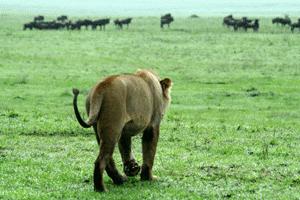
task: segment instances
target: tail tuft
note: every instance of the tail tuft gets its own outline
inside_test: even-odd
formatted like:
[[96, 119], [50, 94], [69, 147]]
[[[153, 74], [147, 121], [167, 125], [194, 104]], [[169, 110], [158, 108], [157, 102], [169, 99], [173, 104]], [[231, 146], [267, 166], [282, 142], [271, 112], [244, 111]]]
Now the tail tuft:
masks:
[[76, 88], [74, 88], [72, 89], [74, 96], [78, 96], [79, 92], [80, 91]]

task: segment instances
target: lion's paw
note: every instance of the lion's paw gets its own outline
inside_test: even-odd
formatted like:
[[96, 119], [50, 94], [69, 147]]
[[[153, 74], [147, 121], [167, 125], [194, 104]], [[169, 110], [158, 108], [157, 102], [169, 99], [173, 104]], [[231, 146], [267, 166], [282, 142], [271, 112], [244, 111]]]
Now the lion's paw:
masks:
[[128, 176], [135, 176], [139, 173], [141, 168], [138, 164], [138, 163], [135, 162], [135, 160], [129, 160], [131, 161], [126, 161], [128, 162], [124, 163], [124, 173]]

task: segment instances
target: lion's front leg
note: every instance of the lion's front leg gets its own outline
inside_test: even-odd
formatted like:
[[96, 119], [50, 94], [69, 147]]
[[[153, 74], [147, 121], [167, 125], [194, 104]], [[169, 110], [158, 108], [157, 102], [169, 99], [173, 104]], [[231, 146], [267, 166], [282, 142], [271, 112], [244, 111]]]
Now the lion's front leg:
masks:
[[119, 148], [121, 156], [122, 156], [123, 166], [124, 173], [128, 176], [136, 176], [140, 171], [140, 167], [136, 161], [132, 152], [131, 145], [131, 138], [130, 136], [126, 136], [123, 133], [119, 141]]
[[159, 136], [159, 126], [155, 127], [151, 127], [146, 129], [143, 134], [142, 141], [143, 158], [143, 162], [141, 174], [141, 180], [153, 180], [154, 178], [152, 174], [152, 169], [154, 161], [154, 159], [156, 151], [157, 144]]

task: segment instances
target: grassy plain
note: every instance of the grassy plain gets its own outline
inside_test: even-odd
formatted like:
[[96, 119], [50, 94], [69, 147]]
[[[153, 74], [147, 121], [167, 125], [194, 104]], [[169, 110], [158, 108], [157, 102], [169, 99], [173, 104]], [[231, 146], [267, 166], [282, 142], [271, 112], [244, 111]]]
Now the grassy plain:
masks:
[[[32, 19], [19, 15], [2, 15], [0, 17], [0, 189], [0, 199], [154, 199], [300, 199], [300, 58], [300, 32], [292, 33], [286, 28], [273, 26], [269, 18], [261, 18], [261, 30], [257, 33], [233, 32], [221, 26], [221, 18], [176, 18], [170, 29], [160, 30], [157, 18], [151, 17], [134, 18], [132, 26], [128, 30], [118, 31], [110, 24], [105, 31], [93, 31], [89, 30], [75, 31], [22, 31], [22, 24]], [[109, 191], [106, 195], [93, 192], [92, 178], [93, 164], [99, 150], [92, 130], [84, 130], [77, 124], [73, 113], [71, 87], [80, 87], [84, 95], [79, 96], [79, 103], [82, 113], [84, 109], [84, 96], [92, 85], [105, 76], [118, 73], [133, 72], [139, 68], [152, 68], [163, 77], [170, 77], [174, 82], [172, 94], [173, 102], [163, 122], [154, 171], [161, 178], [156, 182], [140, 182], [139, 177], [131, 179], [122, 186], [114, 186], [109, 178], [105, 175], [105, 182]], [[142, 162], [140, 137], [135, 137], [134, 142], [134, 150], [138, 161]], [[114, 157], [120, 170], [122, 169], [119, 153], [115, 151]]]

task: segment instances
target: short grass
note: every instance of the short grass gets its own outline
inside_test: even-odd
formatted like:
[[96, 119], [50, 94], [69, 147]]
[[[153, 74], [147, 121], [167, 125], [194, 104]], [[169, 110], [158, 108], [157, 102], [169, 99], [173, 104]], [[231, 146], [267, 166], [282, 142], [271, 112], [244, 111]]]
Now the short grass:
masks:
[[[240, 31], [236, 33], [221, 26], [222, 18], [176, 18], [170, 29], [160, 30], [158, 22], [160, 18], [148, 17], [134, 18], [132, 26], [128, 30], [118, 31], [110, 24], [105, 31], [22, 31], [22, 23], [30, 21], [31, 17], [19, 15], [2, 15], [0, 17], [0, 191], [0, 199], [173, 199], [300, 199], [300, 63], [300, 32], [291, 33], [288, 28], [273, 26], [270, 18], [261, 18], [261, 30], [257, 33]], [[130, 179], [122, 186], [114, 186], [106, 174], [105, 181], [109, 192], [104, 194], [93, 193], [92, 175], [93, 164], [98, 152], [98, 147], [92, 130], [81, 129], [73, 115], [71, 87], [79, 87], [83, 94], [79, 98], [80, 111], [84, 112], [84, 96], [92, 85], [105, 76], [118, 73], [133, 72], [139, 68], [152, 68], [163, 77], [170, 77], [174, 82], [172, 93], [173, 102], [163, 122], [154, 169], [154, 173], [161, 178], [155, 182], [140, 182], [139, 177]], [[134, 142], [134, 149], [138, 162], [142, 161], [140, 137], [135, 137]], [[118, 168], [122, 170], [119, 153], [116, 149], [115, 156]]]

